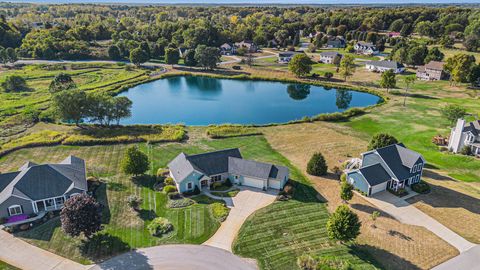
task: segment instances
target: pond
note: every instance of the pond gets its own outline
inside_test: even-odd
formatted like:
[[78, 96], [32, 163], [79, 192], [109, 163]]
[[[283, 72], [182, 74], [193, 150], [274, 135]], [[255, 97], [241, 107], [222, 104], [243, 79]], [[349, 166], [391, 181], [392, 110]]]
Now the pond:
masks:
[[371, 94], [347, 90], [332, 89], [328, 90], [323, 87], [310, 85], [278, 82], [222, 79], [194, 76], [183, 76], [163, 79], [136, 86], [118, 96], [125, 96], [132, 100], [132, 117], [123, 120], [121, 124], [149, 124], [182, 123], [189, 125], [202, 125], [228, 123], [241, 124], [258, 124], [281, 123], [300, 119], [306, 116], [313, 116], [323, 113], [341, 112], [351, 107], [364, 107], [378, 103], [382, 98]]

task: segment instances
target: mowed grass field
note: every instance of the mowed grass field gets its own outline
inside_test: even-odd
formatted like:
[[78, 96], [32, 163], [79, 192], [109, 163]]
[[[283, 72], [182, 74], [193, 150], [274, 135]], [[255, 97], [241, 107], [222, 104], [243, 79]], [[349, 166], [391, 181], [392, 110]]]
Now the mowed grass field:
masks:
[[6, 263], [2, 261], [0, 261], [0, 270], [17, 270], [19, 269]]
[[[75, 147], [64, 146], [23, 149], [0, 159], [0, 171], [13, 171], [28, 159], [37, 162], [56, 162], [71, 154], [84, 158], [88, 167], [88, 174], [100, 177], [107, 183], [96, 192], [98, 200], [107, 205], [105, 229], [89, 242], [82, 239], [72, 239], [61, 231], [59, 219], [53, 219], [46, 223], [29, 231], [17, 235], [35, 245], [83, 263], [104, 259], [114, 254], [130, 249], [168, 243], [190, 243], [199, 244], [205, 241], [217, 230], [219, 223], [212, 218], [208, 204], [198, 204], [182, 209], [169, 209], [165, 207], [166, 197], [161, 193], [153, 191], [148, 183], [135, 184], [126, 176], [119, 173], [119, 164], [127, 145]], [[343, 260], [371, 268], [370, 264], [351, 254], [352, 249], [329, 241], [326, 236], [325, 225], [328, 213], [324, 204], [316, 198], [316, 192], [307, 184], [303, 175], [284, 157], [272, 149], [263, 136], [252, 136], [214, 140], [210, 140], [202, 138], [184, 143], [177, 143], [153, 145], [142, 144], [138, 146], [152, 159], [151, 173], [164, 166], [181, 151], [192, 154], [220, 149], [238, 147], [245, 158], [285, 165], [290, 167], [293, 179], [297, 179], [301, 183], [294, 201], [274, 204], [254, 215], [253, 222], [258, 219], [271, 222], [272, 228], [261, 233], [262, 239], [279, 242], [284, 245], [265, 253], [259, 258], [257, 254], [250, 254], [241, 249], [239, 254], [260, 259], [262, 265], [266, 269], [291, 269], [295, 267], [296, 257], [309, 248], [318, 253], [336, 255]], [[170, 235], [163, 238], [151, 237], [144, 227], [148, 224], [149, 215], [164, 216], [174, 223], [175, 231]], [[133, 211], [126, 205], [126, 198], [131, 194], [137, 194], [144, 200], [140, 214]], [[248, 250], [257, 248], [261, 242], [251, 243], [244, 242], [248, 245]], [[303, 213], [300, 218], [293, 218], [285, 225], [280, 224], [296, 214]], [[283, 228], [289, 231], [288, 237], [282, 236]], [[241, 235], [250, 227], [248, 222]], [[281, 253], [285, 258], [277, 260]], [[270, 268], [277, 265], [286, 268]], [[276, 223], [271, 219], [275, 217]]]
[[285, 269], [298, 269], [296, 263], [297, 257], [303, 254], [308, 254], [335, 261], [337, 265], [349, 265], [353, 269], [375, 269], [380, 266], [366, 253], [356, 250], [354, 246], [341, 245], [329, 239], [326, 230], [326, 225], [329, 215], [323, 199], [310, 184], [297, 168], [291, 172], [291, 179], [294, 179], [295, 191], [292, 200], [285, 202], [276, 202], [256, 212], [248, 218], [242, 227], [233, 246], [234, 253], [246, 257], [256, 258], [262, 269], [276, 270]]

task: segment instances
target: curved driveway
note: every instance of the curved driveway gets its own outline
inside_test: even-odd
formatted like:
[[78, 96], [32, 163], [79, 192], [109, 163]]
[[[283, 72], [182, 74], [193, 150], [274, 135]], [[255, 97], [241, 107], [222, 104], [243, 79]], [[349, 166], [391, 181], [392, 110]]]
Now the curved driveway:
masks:
[[222, 249], [203, 245], [165, 245], [148, 248], [140, 249], [120, 255], [93, 267], [89, 270], [121, 270], [125, 269], [132, 270], [144, 270], [148, 269], [171, 270], [257, 270], [256, 264], [252, 262], [234, 255], [231, 253]]

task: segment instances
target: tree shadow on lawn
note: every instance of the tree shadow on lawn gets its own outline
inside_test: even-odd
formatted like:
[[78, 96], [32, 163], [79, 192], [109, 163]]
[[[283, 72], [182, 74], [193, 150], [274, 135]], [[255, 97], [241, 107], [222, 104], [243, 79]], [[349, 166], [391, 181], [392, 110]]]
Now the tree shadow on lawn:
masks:
[[84, 239], [79, 247], [81, 254], [85, 257], [95, 262], [97, 262], [123, 252], [125, 252], [131, 249], [129, 244], [125, 242], [117, 236], [113, 236], [107, 233], [100, 232], [88, 239]]
[[138, 215], [141, 219], [145, 221], [149, 221], [155, 219], [157, 216], [154, 210], [150, 210], [140, 209], [142, 210], [138, 210]]
[[318, 202], [321, 203], [326, 203], [327, 201], [313, 186], [302, 183], [295, 180], [290, 179], [289, 181], [292, 185], [294, 187], [293, 198], [294, 200], [306, 203]]
[[107, 195], [107, 190], [108, 184], [101, 182], [100, 186], [95, 190], [94, 195], [95, 199], [102, 205], [102, 224], [106, 224], [110, 223], [111, 215], [110, 208]]
[[420, 270], [420, 268], [411, 262], [387, 251], [370, 245], [362, 244], [359, 244], [350, 246], [351, 249], [350, 253], [358, 257], [364, 261], [369, 263], [380, 269], [399, 269]]
[[376, 211], [380, 213], [380, 216], [392, 219], [394, 219], [392, 216], [385, 212], [380, 210], [380, 209], [373, 207], [369, 205], [354, 203], [355, 204], [350, 204], [351, 207], [356, 210], [364, 212], [371, 215], [374, 211]]
[[428, 194], [420, 194], [411, 198], [406, 200], [410, 203], [413, 204], [417, 202], [422, 202], [435, 208], [462, 208], [467, 210], [475, 214], [480, 214], [480, 199], [476, 198], [460, 192], [450, 189], [444, 187], [439, 185], [436, 185], [429, 181], [429, 183], [431, 190]]
[[132, 181], [137, 185], [148, 188], [153, 190], [153, 188], [157, 180], [155, 176], [147, 175], [141, 175], [137, 176], [132, 176]]
[[135, 250], [121, 255], [117, 257], [106, 261], [92, 268], [94, 270], [129, 269], [130, 270], [145, 270], [154, 269], [148, 262], [149, 258], [140, 252]]
[[55, 231], [55, 229], [59, 228], [61, 226], [60, 217], [55, 217], [43, 223], [41, 223], [26, 231], [22, 231], [15, 233], [14, 234], [15, 237], [25, 238], [26, 239], [39, 240], [49, 242], [52, 238]]

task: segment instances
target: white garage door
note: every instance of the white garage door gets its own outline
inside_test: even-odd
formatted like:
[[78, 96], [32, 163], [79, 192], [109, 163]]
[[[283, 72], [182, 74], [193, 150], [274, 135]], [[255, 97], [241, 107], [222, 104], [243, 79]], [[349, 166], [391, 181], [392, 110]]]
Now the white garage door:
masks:
[[281, 181], [277, 180], [269, 180], [269, 187], [275, 189], [280, 189]]
[[262, 189], [264, 186], [264, 181], [256, 179], [250, 178], [245, 177], [243, 183], [246, 186], [254, 187]]
[[379, 192], [386, 190], [388, 181], [383, 183], [375, 186], [372, 186], [371, 192], [371, 196], [372, 195]]

